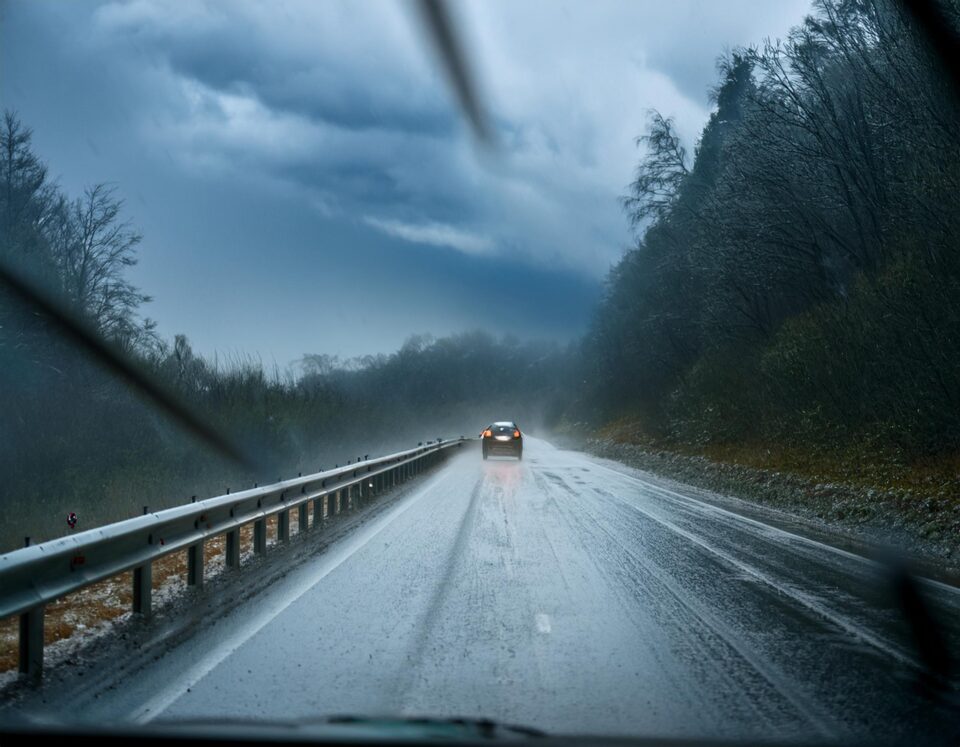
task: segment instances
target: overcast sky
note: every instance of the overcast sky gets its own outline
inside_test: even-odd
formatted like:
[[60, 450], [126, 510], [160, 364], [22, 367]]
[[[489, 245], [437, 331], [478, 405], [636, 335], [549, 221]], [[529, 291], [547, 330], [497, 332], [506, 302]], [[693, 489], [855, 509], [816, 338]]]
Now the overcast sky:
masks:
[[632, 242], [619, 202], [639, 155], [634, 144], [651, 107], [673, 117], [691, 147], [711, 110], [706, 91], [715, 83], [715, 59], [725, 49], [784, 35], [809, 9], [809, 0], [673, 0], [617, 2], [469, 2], [456, 5], [472, 62], [501, 143], [499, 157], [485, 157], [474, 145], [408, 3], [348, 0], [53, 2], [0, 0], [0, 99], [34, 130], [35, 147], [68, 194], [96, 182], [114, 182], [126, 200], [126, 215], [145, 235], [133, 279], [156, 299], [147, 309], [166, 336], [183, 331], [203, 354], [256, 353], [283, 366], [308, 352], [352, 355], [393, 350], [411, 333], [443, 334], [477, 328], [524, 337], [568, 338], [584, 330], [606, 272]]

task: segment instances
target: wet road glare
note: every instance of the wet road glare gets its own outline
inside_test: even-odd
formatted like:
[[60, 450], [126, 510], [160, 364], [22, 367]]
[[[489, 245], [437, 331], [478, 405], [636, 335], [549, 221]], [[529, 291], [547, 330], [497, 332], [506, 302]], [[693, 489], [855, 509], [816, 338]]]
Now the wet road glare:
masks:
[[[618, 465], [527, 438], [524, 460], [481, 460], [479, 449], [464, 449], [349, 534], [213, 625], [89, 699], [83, 717], [101, 722], [167, 720], [203, 717], [295, 719], [341, 714], [487, 717], [558, 733], [717, 737], [914, 739], [938, 732], [951, 717], [944, 702], [925, 697], [918, 688], [916, 660], [899, 613], [869, 561], [698, 500], [693, 493]], [[957, 652], [960, 595], [953, 587], [924, 583]]]

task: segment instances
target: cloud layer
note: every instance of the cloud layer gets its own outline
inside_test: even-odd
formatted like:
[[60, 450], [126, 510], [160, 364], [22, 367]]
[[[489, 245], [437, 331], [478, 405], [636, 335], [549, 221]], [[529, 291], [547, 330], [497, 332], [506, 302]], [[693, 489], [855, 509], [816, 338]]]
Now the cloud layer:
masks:
[[[475, 262], [553, 285], [535, 290], [538, 297], [554, 299], [524, 329], [551, 329], [565, 299], [582, 298], [581, 328], [602, 277], [631, 240], [617, 200], [629, 182], [637, 156], [633, 140], [642, 130], [650, 107], [676, 118], [680, 132], [692, 144], [710, 111], [706, 90], [714, 81], [714, 60], [725, 48], [783, 34], [804, 15], [809, 0], [750, 0], [650, 2], [468, 2], [454, 5], [502, 148], [493, 157], [476, 149], [407, 3], [287, 0], [275, 2], [131, 0], [127, 2], [9, 2], [2, 37], [5, 105], [16, 107], [36, 130], [40, 146], [67, 183], [113, 179], [141, 205], [137, 218], [147, 234], [143, 282], [158, 299], [155, 315], [181, 325], [200, 314], [164, 305], [172, 289], [184, 287], [176, 269], [194, 267], [200, 243], [215, 256], [243, 256], [253, 268], [265, 251], [288, 253], [294, 267], [322, 258], [323, 277], [351, 272], [356, 262], [383, 264], [405, 254], [413, 287], [432, 275], [448, 286], [431, 295], [439, 297], [476, 275]], [[454, 298], [445, 318], [460, 328], [487, 321]], [[372, 347], [393, 346], [398, 331], [368, 339]], [[229, 345], [262, 347], [263, 340], [237, 334]], [[231, 335], [220, 327], [210, 339]], [[151, 242], [164, 248], [149, 256]]]

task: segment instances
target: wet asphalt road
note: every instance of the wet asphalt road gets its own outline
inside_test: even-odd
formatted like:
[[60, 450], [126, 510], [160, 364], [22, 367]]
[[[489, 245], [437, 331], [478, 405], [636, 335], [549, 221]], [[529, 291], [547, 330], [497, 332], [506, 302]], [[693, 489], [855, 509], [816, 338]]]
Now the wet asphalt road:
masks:
[[[528, 438], [524, 461], [481, 459], [478, 449], [465, 449], [343, 539], [251, 601], [98, 698], [88, 715], [99, 720], [178, 720], [190, 717], [303, 718], [334, 714], [479, 716], [565, 733], [727, 737], [917, 739], [939, 730], [952, 715], [917, 690], [916, 654], [871, 562], [692, 498], [695, 493], [594, 458]], [[960, 592], [932, 582], [924, 587], [960, 652]]]

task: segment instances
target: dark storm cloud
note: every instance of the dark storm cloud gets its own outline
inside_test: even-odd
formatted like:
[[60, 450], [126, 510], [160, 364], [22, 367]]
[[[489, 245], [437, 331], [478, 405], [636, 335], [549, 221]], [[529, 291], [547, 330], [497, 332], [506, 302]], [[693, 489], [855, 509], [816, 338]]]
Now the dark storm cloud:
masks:
[[649, 3], [472, 3], [460, 6], [465, 35], [503, 145], [500, 159], [480, 160], [432, 58], [403, 4], [383, 2], [131, 2], [7, 2], [1, 31], [2, 96], [35, 130], [37, 147], [69, 192], [95, 181], [114, 181], [128, 198], [127, 211], [146, 236], [135, 279], [158, 299], [151, 310], [166, 333], [186, 331], [202, 350], [259, 350], [283, 363], [308, 350], [348, 354], [393, 348], [411, 331], [443, 333], [474, 327], [568, 338], [583, 328], [605, 272], [631, 240], [616, 200], [630, 180], [637, 153], [633, 144], [652, 106], [673, 117], [690, 145], [706, 118], [715, 57], [723, 48], [784, 33], [805, 11], [807, 0]]
[[449, 138], [457, 124], [457, 118], [439, 91], [428, 89], [413, 89], [404, 75], [381, 76], [361, 78], [349, 60], [330, 53], [324, 46], [324, 28], [316, 29], [316, 47], [296, 54], [284, 49], [280, 40], [266, 35], [260, 27], [241, 15], [232, 23], [203, 24], [193, 31], [153, 25], [145, 18], [125, 18], [121, 12], [101, 12], [102, 25], [109, 34], [126, 36], [138, 51], [166, 62], [175, 74], [197, 81], [213, 89], [255, 97], [269, 109], [300, 115], [353, 130], [391, 130]]

